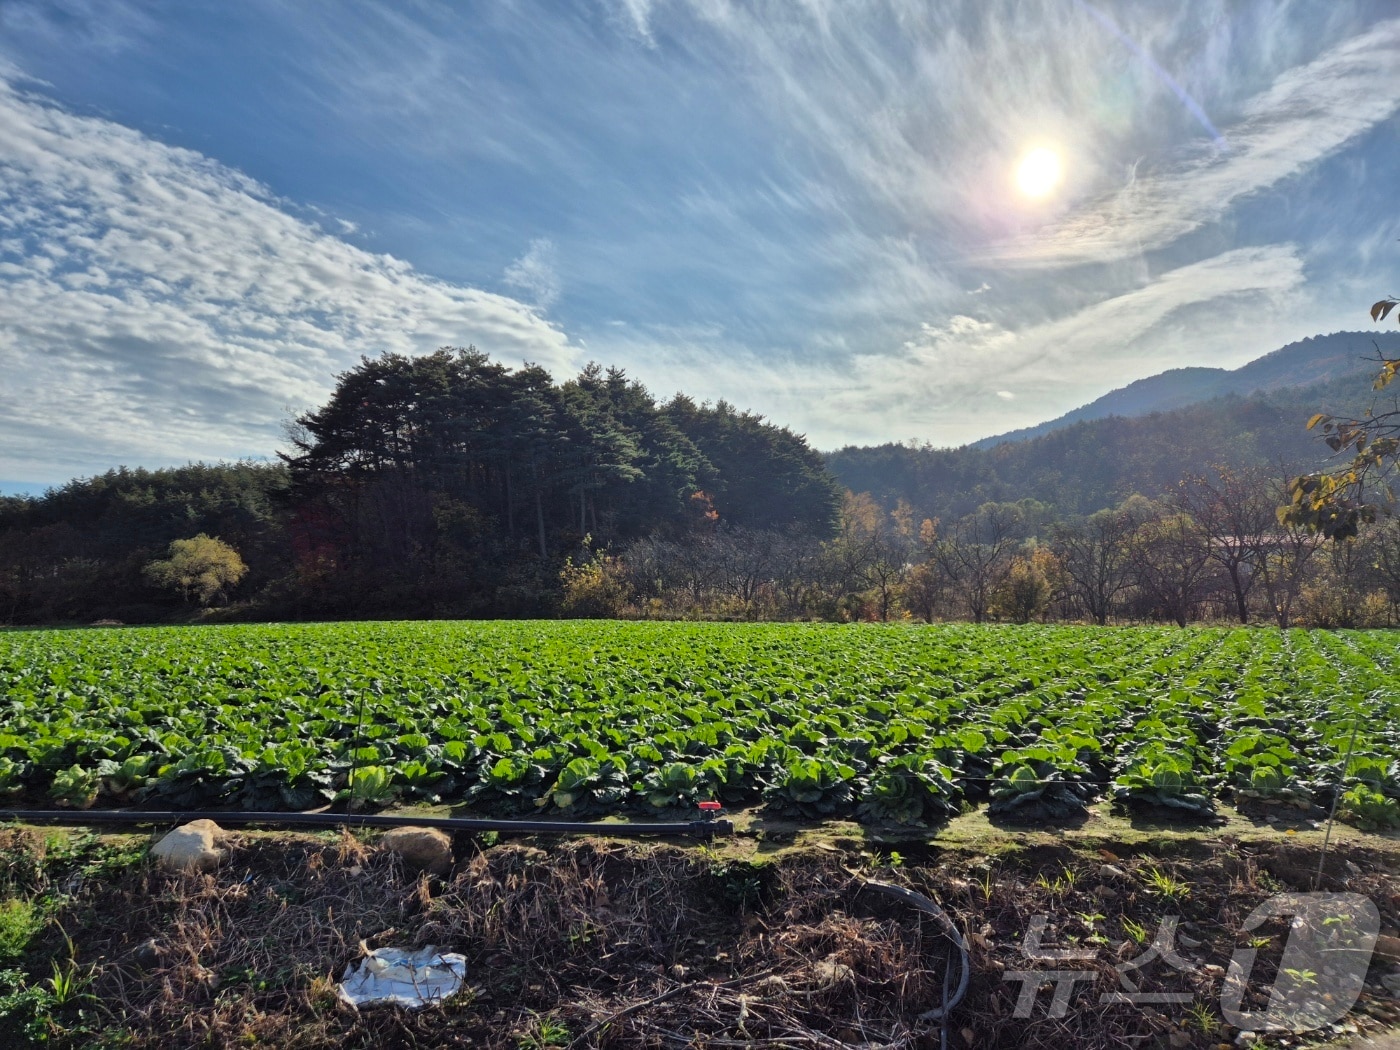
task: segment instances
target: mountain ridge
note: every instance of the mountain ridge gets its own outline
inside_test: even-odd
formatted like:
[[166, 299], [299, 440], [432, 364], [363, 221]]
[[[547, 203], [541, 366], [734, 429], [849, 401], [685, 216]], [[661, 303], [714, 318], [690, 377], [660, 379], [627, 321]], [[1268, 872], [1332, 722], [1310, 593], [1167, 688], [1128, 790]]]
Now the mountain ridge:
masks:
[[1046, 422], [971, 442], [970, 447], [988, 449], [1005, 443], [1029, 440], [1078, 423], [1118, 416], [1132, 418], [1186, 407], [1232, 394], [1243, 396], [1311, 386], [1355, 375], [1359, 377], [1376, 371], [1376, 364], [1364, 355], [1375, 350], [1400, 354], [1400, 332], [1367, 332], [1345, 331], [1308, 337], [1286, 345], [1234, 369], [1193, 366], [1171, 369], [1140, 379]]

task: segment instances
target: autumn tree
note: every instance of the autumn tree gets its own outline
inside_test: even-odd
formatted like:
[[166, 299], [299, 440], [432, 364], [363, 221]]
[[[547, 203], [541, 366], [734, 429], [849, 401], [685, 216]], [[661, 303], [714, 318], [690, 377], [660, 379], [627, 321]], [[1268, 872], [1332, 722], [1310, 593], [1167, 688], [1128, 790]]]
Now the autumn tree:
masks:
[[1031, 543], [1025, 552], [1015, 557], [994, 596], [993, 609], [1000, 616], [1022, 624], [1044, 614], [1054, 593], [1053, 580], [1060, 573], [1057, 560], [1049, 548]]
[[1023, 517], [1022, 510], [1014, 504], [988, 502], [942, 531], [934, 521], [934, 534], [930, 537], [929, 554], [953, 589], [960, 594], [975, 622], [986, 621], [994, 591], [1002, 582], [1019, 539]]
[[193, 595], [203, 607], [226, 599], [226, 592], [240, 582], [247, 573], [247, 568], [236, 550], [219, 539], [201, 533], [189, 539], [177, 539], [170, 544], [167, 559], [150, 562], [144, 570], [146, 577], [157, 586], [178, 590], [187, 603]]
[[892, 512], [887, 512], [867, 494], [847, 493], [843, 502], [838, 534], [829, 547], [847, 591], [872, 590], [880, 621], [888, 621], [900, 585], [910, 565], [915, 543], [912, 509], [901, 499]]
[[[1374, 404], [1360, 417], [1343, 417], [1317, 412], [1307, 423], [1309, 431], [1320, 427], [1326, 443], [1337, 455], [1350, 455], [1350, 460], [1331, 470], [1311, 473], [1291, 480], [1289, 487], [1289, 503], [1278, 511], [1282, 523], [1305, 526], [1331, 539], [1356, 538], [1360, 524], [1375, 520], [1377, 508], [1395, 504], [1395, 495], [1390, 483], [1400, 459], [1400, 398], [1392, 398], [1386, 405]], [[1400, 358], [1385, 356], [1377, 346], [1374, 360], [1379, 367], [1372, 388], [1377, 391], [1386, 390], [1400, 371]], [[1373, 322], [1383, 322], [1400, 301], [1389, 297], [1374, 303], [1370, 312]]]
[[1136, 529], [1153, 514], [1151, 505], [1139, 496], [1115, 508], [1101, 510], [1079, 521], [1056, 524], [1052, 530], [1052, 548], [1058, 559], [1067, 590], [1097, 624], [1105, 626], [1119, 596], [1129, 584], [1132, 576], [1131, 543]]

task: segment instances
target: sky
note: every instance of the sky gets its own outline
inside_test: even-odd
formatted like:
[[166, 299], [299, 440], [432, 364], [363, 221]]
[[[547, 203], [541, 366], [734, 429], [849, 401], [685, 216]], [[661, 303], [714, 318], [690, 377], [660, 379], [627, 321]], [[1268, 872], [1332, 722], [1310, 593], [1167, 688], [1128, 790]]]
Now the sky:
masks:
[[1400, 14], [1392, 0], [1188, 0], [1168, 4], [1075, 0], [606, 0], [441, 2], [328, 0], [0, 0], [0, 491], [33, 491], [112, 468], [273, 456], [291, 417], [319, 406], [359, 357], [471, 344], [505, 364], [541, 363], [562, 381], [590, 361], [621, 367], [656, 395], [728, 401], [804, 433], [818, 449], [905, 439], [949, 447], [1051, 418], [1140, 377], [1187, 365], [1236, 366], [1306, 335], [1369, 328], [1368, 304], [1399, 288]]

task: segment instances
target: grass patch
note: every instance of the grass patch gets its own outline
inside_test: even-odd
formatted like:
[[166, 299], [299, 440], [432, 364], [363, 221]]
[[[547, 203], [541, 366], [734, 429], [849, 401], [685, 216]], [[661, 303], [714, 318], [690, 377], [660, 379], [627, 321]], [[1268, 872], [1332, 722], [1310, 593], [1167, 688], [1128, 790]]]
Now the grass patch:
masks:
[[23, 956], [31, 940], [43, 926], [45, 921], [37, 908], [29, 901], [15, 898], [0, 901], [0, 963], [12, 962]]

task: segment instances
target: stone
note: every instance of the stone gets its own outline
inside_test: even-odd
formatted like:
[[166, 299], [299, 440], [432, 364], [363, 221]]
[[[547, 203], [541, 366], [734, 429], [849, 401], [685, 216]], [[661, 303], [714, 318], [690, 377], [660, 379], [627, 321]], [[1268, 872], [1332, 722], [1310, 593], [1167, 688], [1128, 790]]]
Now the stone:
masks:
[[451, 838], [441, 830], [421, 827], [402, 827], [393, 829], [380, 838], [379, 846], [400, 855], [409, 866], [436, 876], [445, 876], [451, 869], [454, 861]]
[[133, 949], [130, 954], [130, 958], [139, 966], [144, 969], [151, 969], [157, 966], [165, 953], [164, 949], [155, 938], [149, 938]]
[[152, 853], [157, 859], [161, 867], [167, 870], [180, 872], [213, 870], [222, 860], [225, 853], [215, 847], [225, 836], [224, 832], [213, 820], [199, 819], [188, 823], [166, 834], [152, 849]]
[[1400, 936], [1381, 934], [1377, 938], [1373, 951], [1373, 958], [1381, 961], [1400, 964]]

